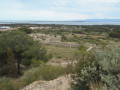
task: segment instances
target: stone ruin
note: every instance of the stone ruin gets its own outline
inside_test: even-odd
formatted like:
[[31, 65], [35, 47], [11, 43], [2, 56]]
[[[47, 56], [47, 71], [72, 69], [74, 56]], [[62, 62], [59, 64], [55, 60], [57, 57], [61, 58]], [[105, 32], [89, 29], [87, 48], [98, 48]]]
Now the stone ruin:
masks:
[[36, 33], [35, 34], [31, 34], [29, 35], [35, 39], [33, 40], [39, 40], [41, 43], [51, 45], [65, 47], [74, 48], [78, 48], [79, 46], [80, 45], [74, 42], [61, 42], [61, 36], [48, 35], [44, 34]]

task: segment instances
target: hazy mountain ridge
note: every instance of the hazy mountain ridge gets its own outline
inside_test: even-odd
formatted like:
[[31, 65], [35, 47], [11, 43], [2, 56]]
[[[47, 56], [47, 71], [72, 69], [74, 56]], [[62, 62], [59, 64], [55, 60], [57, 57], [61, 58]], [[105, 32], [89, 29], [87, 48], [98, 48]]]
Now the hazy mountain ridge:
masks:
[[77, 21], [87, 21], [85, 22], [89, 21], [100, 22], [120, 22], [120, 19], [86, 19], [84, 20], [74, 20]]

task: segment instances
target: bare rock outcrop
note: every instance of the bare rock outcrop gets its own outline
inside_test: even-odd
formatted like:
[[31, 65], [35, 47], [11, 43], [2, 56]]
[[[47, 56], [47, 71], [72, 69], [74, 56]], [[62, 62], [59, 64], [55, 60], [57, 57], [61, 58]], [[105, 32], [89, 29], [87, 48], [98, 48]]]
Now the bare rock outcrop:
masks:
[[70, 83], [72, 80], [70, 76], [71, 75], [66, 75], [68, 76], [63, 76], [53, 80], [49, 81], [36, 81], [22, 89], [23, 90], [72, 90], [70, 84]]

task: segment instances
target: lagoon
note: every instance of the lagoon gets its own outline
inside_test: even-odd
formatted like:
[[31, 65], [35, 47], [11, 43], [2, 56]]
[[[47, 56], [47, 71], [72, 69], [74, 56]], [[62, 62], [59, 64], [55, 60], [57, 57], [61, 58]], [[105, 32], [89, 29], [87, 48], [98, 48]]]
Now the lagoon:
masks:
[[113, 21], [109, 22], [93, 21], [82, 21], [84, 22], [80, 21], [0, 21], [0, 24], [50, 24], [63, 25], [120, 25], [120, 22], [111, 22]]

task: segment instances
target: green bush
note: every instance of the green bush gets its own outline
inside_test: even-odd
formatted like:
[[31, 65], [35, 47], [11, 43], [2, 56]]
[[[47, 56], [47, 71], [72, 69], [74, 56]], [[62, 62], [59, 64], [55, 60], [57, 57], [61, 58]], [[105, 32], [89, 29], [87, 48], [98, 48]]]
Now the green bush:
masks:
[[61, 59], [63, 57], [61, 55], [57, 55], [56, 57], [57, 59]]
[[74, 76], [75, 75], [72, 76], [73, 78], [77, 83], [78, 84], [72, 84], [74, 83], [71, 84], [74, 90], [89, 90], [90, 88], [89, 87], [89, 83], [88, 85], [89, 81], [89, 78], [88, 80], [89, 76], [88, 77], [84, 76], [86, 75], [81, 72], [84, 71], [84, 68], [89, 67], [90, 67], [95, 60], [94, 54], [93, 56], [92, 53], [86, 53], [86, 51], [84, 52], [80, 52], [79, 57], [77, 57], [77, 60], [79, 60], [75, 67], [75, 71], [76, 75]]
[[30, 28], [26, 27], [21, 27], [23, 28], [19, 28], [19, 30], [28, 34], [31, 34], [32, 32], [32, 30]]
[[48, 59], [52, 59], [53, 57], [53, 55], [54, 54], [50, 53], [47, 55]]
[[0, 34], [2, 34], [2, 31], [0, 31]]
[[37, 67], [44, 64], [46, 63], [41, 60], [36, 60], [35, 58], [31, 61], [31, 65], [29, 66], [33, 67]]
[[103, 50], [97, 50], [96, 52], [96, 56], [98, 57], [96, 57], [98, 61], [97, 61], [100, 69], [99, 71], [102, 83], [103, 82], [104, 82], [108, 89], [115, 90], [119, 90], [120, 88], [120, 84], [119, 86], [120, 82], [120, 70], [119, 72], [120, 66], [120, 48], [116, 46], [112, 46], [108, 47], [105, 51]]
[[14, 87], [12, 86], [14, 86], [12, 82], [12, 79], [3, 77], [4, 78], [0, 79], [0, 90], [14, 90]]
[[[85, 87], [89, 89], [92, 89], [94, 85], [94, 90], [119, 90], [120, 86], [119, 87], [120, 79], [120, 70], [119, 72], [120, 64], [120, 49], [117, 47], [109, 46], [111, 47], [108, 47], [104, 50], [95, 50], [95, 51], [92, 56], [91, 56], [88, 58], [86, 58], [86, 62], [84, 59], [82, 63], [79, 63], [82, 61], [79, 61], [76, 67], [77, 74], [78, 75], [73, 78], [76, 80], [77, 84], [73, 86], [75, 90], [87, 90], [83, 88], [85, 88]], [[91, 61], [91, 64], [90, 64], [87, 62]]]
[[67, 41], [67, 37], [65, 35], [61, 35], [61, 41], [63, 42]]
[[120, 31], [119, 30], [115, 30], [109, 33], [109, 37], [114, 38], [120, 38], [120, 33], [119, 35]]

